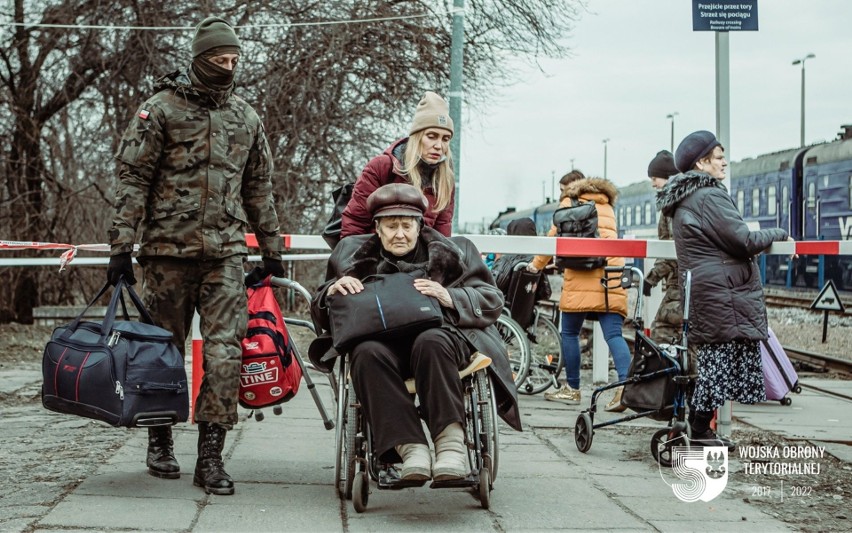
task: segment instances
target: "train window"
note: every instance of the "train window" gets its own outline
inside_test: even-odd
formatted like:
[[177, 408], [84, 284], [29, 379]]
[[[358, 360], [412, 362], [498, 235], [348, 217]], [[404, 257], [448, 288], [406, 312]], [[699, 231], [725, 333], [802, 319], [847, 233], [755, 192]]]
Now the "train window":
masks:
[[632, 226], [632, 209], [628, 208], [625, 209], [626, 218], [626, 222], [624, 226], [628, 227]]
[[767, 215], [771, 216], [775, 215], [777, 210], [776, 208], [777, 204], [776, 191], [776, 185], [770, 185], [767, 189]]
[[736, 199], [737, 207], [737, 208], [741, 215], [744, 215], [744, 191], [741, 189], [737, 191]]
[[847, 205], [852, 206], [852, 175], [850, 175], [849, 178], [849, 183], [848, 190], [849, 196]]
[[[788, 188], [785, 184], [782, 188], [782, 193], [781, 212], [783, 216], [787, 216], [789, 213], [789, 192]], [[852, 189], [852, 184], [850, 184], [850, 189]], [[852, 176], [849, 180], [852, 181]]]
[[814, 209], [815, 207], [816, 199], [815, 184], [813, 181], [808, 184], [807, 201], [807, 209]]
[[637, 225], [639, 225], [643, 224], [641, 206], [637, 205], [635, 207], [635, 221]]
[[652, 222], [652, 210], [651, 203], [646, 201], [645, 206], [645, 212], [644, 217], [646, 225], [647, 224], [651, 224]]
[[760, 215], [760, 187], [753, 189], [752, 194], [752, 199], [751, 216], [755, 217]]
[[624, 225], [624, 208], [622, 207], [618, 209], [618, 221], [617, 223], [619, 227], [623, 227]]

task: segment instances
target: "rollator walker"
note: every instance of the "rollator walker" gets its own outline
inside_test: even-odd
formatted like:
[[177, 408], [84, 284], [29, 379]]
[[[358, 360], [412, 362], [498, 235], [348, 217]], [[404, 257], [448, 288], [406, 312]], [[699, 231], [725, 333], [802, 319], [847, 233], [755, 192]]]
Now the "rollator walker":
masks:
[[[689, 372], [689, 362], [687, 346], [691, 276], [689, 270], [684, 273], [683, 333], [680, 345], [657, 344], [644, 333], [642, 314], [643, 296], [642, 291], [644, 276], [639, 268], [626, 266], [616, 267], [606, 266], [605, 276], [601, 281], [606, 290], [618, 287], [626, 288], [638, 287], [634, 316], [631, 321], [635, 331], [634, 355], [626, 379], [599, 387], [593, 392], [589, 408], [582, 411], [575, 422], [575, 443], [579, 451], [585, 453], [591, 448], [593, 437], [596, 429], [644, 417], [668, 422], [668, 426], [655, 432], [650, 441], [651, 454], [660, 465], [669, 467], [672, 463], [673, 446], [689, 446], [690, 429], [687, 421], [687, 394], [692, 382]], [[594, 420], [598, 409], [598, 399], [601, 393], [623, 385], [622, 403], [635, 413], [596, 424]], [[638, 280], [638, 286], [633, 283], [634, 275]]]

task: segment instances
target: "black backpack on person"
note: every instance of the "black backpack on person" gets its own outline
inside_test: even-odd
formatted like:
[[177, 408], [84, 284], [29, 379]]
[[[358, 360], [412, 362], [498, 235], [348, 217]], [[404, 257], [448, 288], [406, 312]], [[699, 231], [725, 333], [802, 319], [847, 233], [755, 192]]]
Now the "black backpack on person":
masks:
[[[584, 202], [578, 199], [569, 198], [571, 205], [557, 209], [553, 215], [553, 223], [557, 230], [556, 236], [561, 237], [590, 238], [599, 238], [597, 209], [593, 201]], [[560, 271], [565, 269], [582, 270], [591, 270], [602, 268], [606, 263], [606, 257], [561, 257], [557, 256], [555, 262], [556, 266]]]

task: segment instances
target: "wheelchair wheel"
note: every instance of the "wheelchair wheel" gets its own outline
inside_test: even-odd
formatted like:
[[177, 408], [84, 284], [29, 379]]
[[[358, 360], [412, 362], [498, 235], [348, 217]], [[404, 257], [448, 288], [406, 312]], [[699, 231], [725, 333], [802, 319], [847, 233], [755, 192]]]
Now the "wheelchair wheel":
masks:
[[497, 417], [496, 402], [494, 397], [492, 384], [487, 372], [479, 371], [474, 378], [479, 404], [478, 409], [481, 426], [481, 434], [484, 438], [482, 464], [488, 466], [490, 476], [489, 485], [493, 483], [496, 479], [499, 460], [499, 432], [497, 424]]
[[529, 343], [530, 349], [530, 363], [527, 377], [518, 389], [518, 393], [530, 395], [540, 393], [551, 387], [562, 371], [563, 365], [561, 353], [561, 339], [559, 331], [550, 318], [536, 311], [536, 317], [532, 332], [532, 338]]
[[362, 513], [366, 510], [369, 498], [369, 474], [365, 471], [359, 472], [354, 481], [352, 498], [354, 510], [358, 513]]
[[490, 508], [491, 475], [488, 466], [483, 466], [479, 472], [479, 499], [482, 508], [486, 510]]
[[684, 434], [678, 431], [675, 431], [670, 427], [658, 431], [652, 436], [651, 443], [651, 454], [658, 464], [665, 467], [671, 467], [673, 460], [673, 446], [688, 446], [688, 440]]
[[584, 412], [579, 415], [575, 424], [575, 443], [579, 451], [583, 453], [587, 452], [591, 447], [593, 436], [593, 423], [591, 417], [588, 412]]
[[516, 388], [520, 387], [523, 382], [527, 377], [530, 365], [530, 349], [526, 334], [522, 327], [514, 320], [510, 317], [504, 314], [499, 317], [495, 324], [502, 339], [508, 353], [511, 370]]
[[357, 411], [352, 405], [354, 398], [350, 397], [351, 391], [351, 386], [346, 378], [348, 366], [341, 357], [338, 381], [337, 408], [335, 442], [336, 446], [335, 467], [335, 481], [339, 498], [344, 499], [350, 499], [352, 495], [353, 476], [354, 472], [355, 438], [357, 431]]

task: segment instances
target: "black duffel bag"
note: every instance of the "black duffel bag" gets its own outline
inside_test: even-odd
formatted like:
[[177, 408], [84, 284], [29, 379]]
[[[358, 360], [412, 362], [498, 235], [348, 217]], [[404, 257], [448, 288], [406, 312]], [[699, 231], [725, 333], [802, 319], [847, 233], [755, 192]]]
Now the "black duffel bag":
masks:
[[[42, 402], [48, 410], [101, 420], [114, 426], [139, 427], [170, 425], [188, 420], [189, 410], [188, 382], [182, 356], [172, 341], [172, 333], [156, 325], [136, 293], [122, 278], [115, 287], [104, 318], [101, 322], [82, 321], [83, 314], [111, 287], [107, 283], [88, 306], [70, 324], [56, 328], [44, 350]], [[129, 321], [122, 293], [126, 289], [143, 322]], [[119, 301], [124, 309], [124, 320], [116, 320]]]
[[417, 291], [413, 286], [415, 275], [399, 272], [398, 273], [370, 275], [362, 281], [365, 290], [358, 293], [328, 295], [326, 299], [329, 312], [329, 320], [334, 347], [339, 351], [346, 351], [364, 340], [386, 340], [413, 336], [427, 329], [441, 326], [443, 322], [442, 312], [438, 301]]

